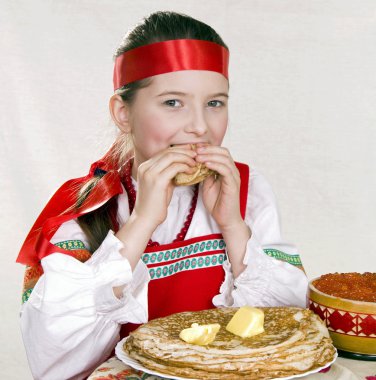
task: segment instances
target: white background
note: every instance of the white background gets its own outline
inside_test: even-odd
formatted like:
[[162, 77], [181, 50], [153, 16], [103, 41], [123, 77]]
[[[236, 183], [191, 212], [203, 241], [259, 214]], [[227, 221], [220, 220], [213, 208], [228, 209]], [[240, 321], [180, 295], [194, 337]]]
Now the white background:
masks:
[[116, 133], [108, 112], [108, 100], [112, 93], [112, 56], [124, 33], [143, 17], [155, 10], [173, 10], [186, 13], [211, 25], [219, 32], [230, 48], [230, 127], [224, 146], [228, 146], [236, 160], [247, 162], [262, 172], [272, 184], [279, 203], [285, 238], [298, 246], [309, 278], [333, 271], [376, 271], [376, 75], [376, 1], [317, 0], [283, 0], [129, 1], [102, 0], [82, 1], [2, 0], [0, 6], [0, 91], [1, 151], [0, 170], [1, 202], [1, 336], [0, 359], [1, 377], [8, 379], [31, 379], [18, 326], [23, 267], [15, 262], [18, 251], [31, 225], [54, 190], [67, 179], [86, 174], [91, 162], [99, 158], [108, 148]]

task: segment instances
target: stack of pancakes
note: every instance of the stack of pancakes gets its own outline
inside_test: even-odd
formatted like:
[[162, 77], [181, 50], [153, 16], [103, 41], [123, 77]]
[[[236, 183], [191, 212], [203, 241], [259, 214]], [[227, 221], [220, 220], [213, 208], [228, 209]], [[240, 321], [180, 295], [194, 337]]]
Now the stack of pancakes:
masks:
[[[143, 325], [130, 334], [123, 348], [127, 354], [147, 368], [164, 374], [196, 379], [270, 379], [291, 376], [314, 370], [332, 362], [335, 358], [336, 352], [325, 326], [319, 317], [306, 309], [287, 307], [277, 307], [273, 308], [261, 308], [265, 313], [264, 333], [248, 338], [241, 338], [227, 331], [225, 327], [238, 308], [223, 308], [207, 310], [196, 312], [185, 312], [153, 320]], [[221, 327], [214, 342], [206, 346], [202, 346], [186, 343], [179, 338], [179, 334], [182, 329], [190, 327], [192, 323], [206, 324], [219, 323]]]

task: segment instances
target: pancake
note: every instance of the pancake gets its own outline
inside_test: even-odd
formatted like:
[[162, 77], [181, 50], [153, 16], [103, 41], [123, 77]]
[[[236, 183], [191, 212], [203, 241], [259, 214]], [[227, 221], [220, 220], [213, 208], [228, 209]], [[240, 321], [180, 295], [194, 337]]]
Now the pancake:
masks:
[[188, 174], [183, 172], [179, 173], [174, 177], [174, 181], [177, 186], [188, 186], [196, 184], [203, 181], [205, 178], [211, 175], [215, 175], [217, 173], [216, 172], [212, 170], [207, 168], [204, 164], [200, 163], [198, 163], [195, 168], [196, 170], [193, 174]]
[[[225, 327], [238, 308], [220, 308], [201, 311], [180, 313], [150, 321], [131, 333], [124, 345], [123, 349], [130, 357], [137, 360], [145, 367], [165, 374], [198, 379], [269, 379], [290, 376], [304, 373], [324, 366], [335, 358], [336, 352], [325, 326], [318, 316], [306, 309], [287, 307], [277, 307], [273, 308], [261, 308], [265, 313], [264, 333], [248, 338], [241, 338], [227, 331]], [[179, 334], [182, 329], [190, 327], [192, 323], [207, 324], [218, 323], [222, 326], [213, 342], [205, 347], [186, 343], [179, 338]]]
[[[206, 165], [202, 163], [197, 163], [195, 167], [195, 172], [190, 174], [189, 174], [182, 172], [178, 173], [174, 178], [174, 181], [175, 185], [180, 186], [190, 186], [201, 182], [206, 178], [211, 175], [214, 175], [218, 174], [214, 171], [206, 167]], [[192, 150], [196, 150], [196, 144], [191, 144], [191, 148]]]

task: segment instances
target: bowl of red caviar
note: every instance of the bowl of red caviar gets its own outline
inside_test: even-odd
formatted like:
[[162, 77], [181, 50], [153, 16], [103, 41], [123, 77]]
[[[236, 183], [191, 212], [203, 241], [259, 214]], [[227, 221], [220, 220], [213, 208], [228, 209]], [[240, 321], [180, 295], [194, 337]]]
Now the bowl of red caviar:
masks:
[[367, 360], [376, 360], [376, 273], [367, 272], [363, 273], [352, 272], [348, 273], [336, 273], [323, 274], [309, 282], [309, 308], [318, 315], [325, 323], [328, 329], [334, 344], [338, 350], [339, 355]]

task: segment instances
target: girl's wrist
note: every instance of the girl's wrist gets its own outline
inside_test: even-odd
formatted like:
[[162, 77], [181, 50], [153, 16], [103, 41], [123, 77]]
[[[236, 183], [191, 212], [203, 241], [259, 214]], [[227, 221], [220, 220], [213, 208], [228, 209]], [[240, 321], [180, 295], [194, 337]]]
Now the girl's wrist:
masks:
[[147, 223], [143, 218], [139, 218], [133, 213], [132, 213], [125, 224], [123, 225], [115, 235], [123, 244], [123, 248], [121, 249], [120, 254], [124, 256], [129, 262], [133, 270], [136, 266], [142, 255], [153, 232], [155, 228], [151, 223]]
[[146, 234], [150, 235], [149, 238], [160, 223], [157, 222], [152, 220], [149, 216], [139, 214], [136, 209], [134, 209], [127, 222], [128, 223], [129, 222], [133, 224], [141, 226], [143, 230]]
[[240, 230], [244, 230], [249, 228], [239, 214], [239, 218], [238, 218], [230, 223], [226, 223], [226, 225], [218, 225], [221, 231], [222, 235], [230, 235], [230, 234], [238, 232]]
[[230, 261], [233, 274], [235, 278], [246, 268], [246, 265], [243, 263], [247, 245], [249, 239], [251, 238], [252, 232], [249, 226], [248, 227], [242, 219], [240, 222], [233, 224], [226, 229], [221, 231], [224, 239], [226, 243], [226, 250]]

